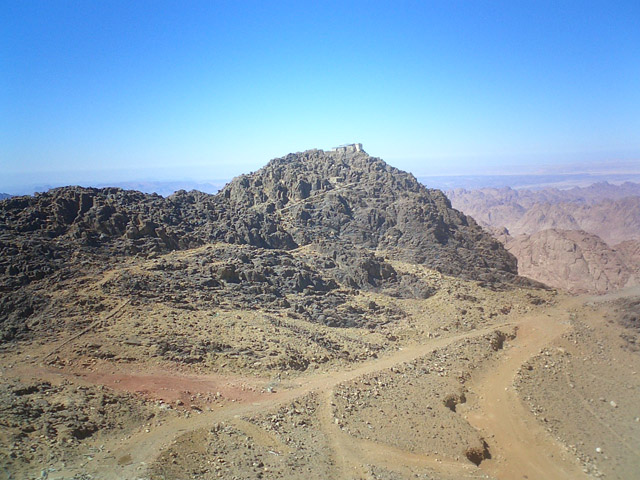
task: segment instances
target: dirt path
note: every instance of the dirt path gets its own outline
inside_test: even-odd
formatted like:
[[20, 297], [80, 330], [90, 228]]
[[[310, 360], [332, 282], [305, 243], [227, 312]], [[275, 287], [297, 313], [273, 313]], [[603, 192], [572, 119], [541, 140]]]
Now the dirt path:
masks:
[[327, 437], [331, 453], [331, 459], [340, 478], [365, 478], [366, 473], [363, 469], [361, 463], [356, 461], [357, 456], [351, 447], [352, 447], [351, 437], [340, 430], [339, 426], [335, 424], [333, 412], [333, 401], [334, 393], [332, 388], [321, 397], [321, 403], [318, 410], [318, 416], [321, 429]]
[[[106, 480], [128, 478], [136, 478], [142, 476], [149, 464], [180, 435], [200, 429], [221, 421], [233, 421], [239, 417], [259, 412], [288, 403], [311, 392], [325, 393], [330, 392], [340, 383], [354, 379], [360, 376], [382, 370], [414, 360], [462, 339], [480, 336], [493, 331], [501, 326], [488, 327], [449, 337], [436, 339], [427, 344], [410, 346], [388, 355], [339, 372], [323, 373], [299, 380], [287, 390], [284, 384], [277, 393], [266, 395], [259, 401], [243, 403], [237, 402], [215, 410], [192, 414], [188, 417], [175, 418], [159, 426], [151, 428], [149, 433], [143, 430], [122, 439], [117, 445], [105, 446], [105, 452], [97, 454], [93, 459], [82, 466], [82, 471]], [[337, 449], [342, 445], [335, 437], [329, 437]], [[70, 469], [62, 474], [71, 474], [75, 472]], [[351, 474], [342, 478], [354, 478]]]
[[[111, 446], [111, 453], [101, 453], [82, 467], [83, 471], [102, 479], [136, 478], [143, 476], [149, 464], [178, 437], [221, 421], [233, 422], [249, 435], [275, 447], [276, 440], [261, 432], [259, 428], [242, 421], [240, 417], [274, 408], [292, 401], [311, 392], [317, 392], [322, 400], [318, 414], [321, 427], [328, 439], [338, 478], [366, 478], [365, 464], [375, 464], [408, 476], [412, 467], [427, 467], [455, 478], [475, 477], [480, 473], [477, 468], [465, 461], [408, 452], [395, 447], [353, 437], [340, 430], [333, 417], [333, 391], [339, 384], [416, 359], [460, 340], [480, 336], [505, 326], [503, 324], [410, 346], [377, 359], [338, 372], [324, 373], [300, 379], [272, 394], [265, 394], [257, 401], [241, 401], [216, 409], [173, 419], [146, 432], [140, 431]], [[523, 363], [570, 328], [568, 321], [561, 320], [568, 317], [568, 310], [581, 303], [578, 299], [570, 299], [544, 313], [524, 316], [514, 323], [519, 329], [518, 336], [507, 350], [472, 381], [471, 390], [475, 395], [466, 409], [469, 422], [483, 433], [490, 447], [492, 458], [481, 463], [482, 470], [499, 479], [586, 478], [577, 461], [539, 425], [522, 403], [512, 387], [513, 378]]]
[[477, 478], [477, 468], [465, 462], [460, 462], [446, 458], [441, 455], [419, 454], [404, 450], [393, 446], [355, 437], [344, 432], [340, 428], [334, 421], [333, 408], [334, 389], [324, 393], [318, 414], [322, 430], [328, 438], [333, 454], [333, 459], [337, 472], [336, 478], [349, 479], [369, 478], [363, 466], [368, 464], [380, 466], [403, 475], [403, 477], [409, 478], [414, 476], [413, 468], [427, 467], [438, 472], [446, 473], [453, 478]]
[[491, 475], [501, 479], [571, 479], [587, 478], [575, 458], [543, 429], [524, 405], [512, 387], [515, 375], [523, 363], [570, 328], [567, 316], [567, 303], [548, 312], [526, 317], [519, 323], [518, 336], [501, 356], [470, 384], [470, 390], [475, 394], [468, 406], [468, 421], [483, 433], [489, 445], [492, 458], [482, 462], [480, 467]]

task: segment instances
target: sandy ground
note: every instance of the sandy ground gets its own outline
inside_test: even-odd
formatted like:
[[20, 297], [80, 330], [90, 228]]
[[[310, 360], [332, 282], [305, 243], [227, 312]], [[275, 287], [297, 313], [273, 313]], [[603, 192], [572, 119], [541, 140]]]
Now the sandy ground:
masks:
[[562, 309], [555, 309], [550, 313], [544, 313], [527, 317], [518, 323], [518, 336], [509, 349], [496, 359], [469, 385], [473, 395], [468, 403], [469, 407], [465, 409], [469, 422], [485, 434], [491, 446], [492, 458], [482, 462], [481, 469], [498, 478], [543, 478], [548, 479], [581, 478], [585, 476], [575, 458], [559, 443], [549, 436], [528, 412], [513, 387], [513, 381], [522, 364], [543, 347], [548, 345], [570, 328], [567, 316], [563, 309], [568, 306], [564, 304]]
[[[500, 479], [631, 478], [640, 470], [640, 413], [638, 404], [640, 355], [625, 348], [620, 327], [611, 318], [610, 298], [559, 297], [555, 304], [519, 311], [467, 328], [435, 329], [447, 323], [420, 317], [420, 304], [395, 334], [406, 338], [365, 361], [334, 363], [293, 376], [199, 373], [193, 369], [103, 360], [67, 364], [15, 363], [16, 358], [41, 357], [52, 348], [43, 342], [3, 360], [3, 380], [36, 378], [60, 385], [104, 385], [116, 394], [131, 392], [155, 413], [144, 423], [129, 423], [73, 445], [79, 454], [59, 463], [25, 467], [14, 461], [3, 466], [0, 477], [13, 478], [179, 479], [184, 478], [319, 478], [372, 479], [426, 478], [431, 479], [494, 478]], [[451, 307], [443, 303], [429, 307], [445, 312]], [[411, 337], [408, 331], [423, 332]], [[638, 294], [633, 290], [620, 296]]]

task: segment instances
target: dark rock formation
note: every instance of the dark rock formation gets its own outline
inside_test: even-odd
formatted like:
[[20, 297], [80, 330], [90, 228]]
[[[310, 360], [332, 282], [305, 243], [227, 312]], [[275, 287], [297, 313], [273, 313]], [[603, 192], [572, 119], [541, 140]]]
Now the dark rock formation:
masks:
[[[256, 173], [237, 177], [216, 195], [179, 191], [169, 197], [111, 188], [62, 187], [34, 196], [15, 197], [0, 202], [0, 323], [5, 339], [12, 338], [47, 301], [41, 297], [48, 283], [84, 276], [88, 271], [103, 271], [133, 256], [149, 259], [174, 250], [186, 250], [212, 243], [228, 245], [215, 250], [216, 258], [203, 258], [188, 277], [190, 287], [181, 295], [175, 266], [165, 266], [163, 279], [119, 279], [116, 285], [104, 284], [124, 295], [165, 295], [201, 297], [202, 292], [212, 291], [210, 299], [235, 296], [236, 302], [291, 308], [310, 320], [344, 326], [358, 324], [357, 312], [337, 320], [334, 308], [344, 302], [341, 288], [376, 291], [404, 298], [425, 298], [433, 293], [432, 287], [411, 275], [397, 273], [390, 260], [424, 265], [447, 274], [489, 282], [515, 280], [516, 259], [470, 218], [454, 209], [441, 191], [424, 188], [414, 177], [362, 152], [328, 152], [312, 150], [275, 159]], [[304, 305], [290, 305], [285, 296], [319, 293]], [[308, 249], [293, 256], [287, 253], [308, 245]], [[322, 313], [334, 310], [334, 316]]]
[[614, 320], [626, 329], [619, 335], [624, 342], [624, 346], [630, 350], [636, 352], [640, 352], [640, 298], [638, 296], [614, 300], [611, 304], [613, 308], [612, 315]]
[[25, 284], [50, 273], [77, 251], [115, 255], [149, 254], [191, 248], [215, 241], [284, 250], [328, 239], [335, 243], [388, 251], [393, 258], [427, 265], [447, 273], [473, 278], [516, 273], [515, 261], [470, 218], [451, 208], [449, 201], [440, 191], [425, 189], [414, 177], [364, 153], [329, 153], [313, 150], [274, 160], [258, 172], [236, 178], [217, 195], [181, 191], [167, 198], [112, 188], [98, 189], [71, 187], [57, 189], [31, 197], [16, 197], [4, 202], [0, 209], [0, 247], [2, 254], [0, 269], [10, 276], [12, 285]]
[[[508, 254], [470, 218], [453, 209], [442, 192], [425, 188], [412, 175], [394, 168], [377, 158], [371, 157], [364, 152], [348, 153], [327, 153], [317, 149], [274, 160], [254, 174], [237, 178], [218, 194], [229, 200], [236, 217], [242, 218], [249, 212], [261, 219], [274, 219], [286, 232], [286, 237], [298, 245], [329, 239], [333, 242], [386, 251], [389, 256], [399, 260], [427, 265], [446, 273], [472, 278], [496, 278], [516, 273], [515, 259]], [[271, 243], [268, 231], [257, 230], [253, 233], [266, 244]], [[271, 221], [266, 223], [272, 231]]]

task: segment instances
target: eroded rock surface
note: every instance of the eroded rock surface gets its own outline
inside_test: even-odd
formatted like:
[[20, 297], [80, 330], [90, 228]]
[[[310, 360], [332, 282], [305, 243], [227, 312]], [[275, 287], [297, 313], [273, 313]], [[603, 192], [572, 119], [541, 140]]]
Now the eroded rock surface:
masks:
[[[296, 293], [323, 293], [291, 308], [311, 320], [338, 326], [357, 325], [355, 315], [347, 315], [340, 322], [323, 312], [344, 304], [344, 293], [338, 293], [338, 286], [357, 290], [382, 291], [399, 298], [425, 298], [434, 293], [433, 287], [409, 274], [396, 272], [387, 259], [420, 264], [447, 274], [489, 282], [516, 282], [516, 260], [472, 219], [453, 209], [442, 192], [425, 188], [413, 176], [363, 152], [328, 152], [312, 150], [275, 159], [258, 172], [236, 178], [217, 195], [180, 191], [167, 198], [152, 194], [109, 188], [99, 189], [75, 187], [58, 188], [32, 197], [16, 197], [0, 202], [0, 331], [4, 341], [46, 326], [45, 320], [60, 313], [46, 293], [59, 283], [110, 270], [132, 258], [150, 259], [175, 250], [183, 251], [213, 243], [229, 245], [191, 265], [156, 266], [163, 273], [154, 279], [148, 275], [132, 274], [112, 279], [103, 287], [121, 296], [165, 296], [203, 298], [202, 292], [209, 292], [209, 303], [215, 303], [220, 296], [234, 297], [238, 304], [291, 307], [285, 295]], [[309, 250], [293, 258], [290, 253], [303, 247]], [[88, 304], [89, 310], [106, 307]]]
[[549, 229], [533, 234], [514, 237], [506, 237], [506, 248], [519, 259], [519, 270], [521, 274], [547, 284], [567, 290], [574, 293], [585, 293], [589, 292], [604, 293], [638, 283], [637, 270], [624, 257], [611, 248], [598, 237], [583, 231]]
[[473, 217], [507, 247], [518, 259], [519, 273], [557, 288], [563, 288], [575, 293], [587, 292], [603, 293], [637, 283], [640, 270], [640, 256], [638, 246], [640, 239], [640, 185], [628, 182], [621, 185], [601, 183], [588, 187], [560, 190], [552, 188], [539, 190], [521, 190], [488, 188], [468, 191], [460, 189], [449, 192], [453, 205]]

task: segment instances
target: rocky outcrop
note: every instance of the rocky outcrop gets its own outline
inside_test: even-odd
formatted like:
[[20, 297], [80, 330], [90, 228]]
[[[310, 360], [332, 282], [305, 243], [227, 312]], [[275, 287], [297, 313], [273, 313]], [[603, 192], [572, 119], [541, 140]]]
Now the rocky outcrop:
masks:
[[631, 240], [620, 243], [613, 248], [620, 254], [627, 264], [632, 265], [640, 265], [640, 240]]
[[334, 153], [312, 150], [274, 160], [258, 172], [236, 178], [217, 195], [180, 191], [168, 198], [113, 188], [100, 189], [73, 187], [56, 189], [31, 197], [15, 197], [2, 203], [0, 209], [0, 272], [6, 273], [0, 283], [0, 289], [8, 291], [57, 271], [75, 256], [105, 256], [111, 259], [129, 255], [148, 255], [191, 248], [212, 242], [249, 245], [262, 248], [288, 250], [329, 239], [337, 248], [383, 250], [396, 259], [428, 265], [445, 273], [488, 280], [512, 276], [516, 273], [516, 260], [470, 218], [453, 209], [442, 192], [425, 188], [412, 176], [362, 152]]
[[[65, 380], [57, 384], [36, 380], [25, 382], [4, 379], [0, 384], [0, 427], [3, 437], [1, 458], [3, 467], [9, 478], [16, 478], [7, 473], [19, 465], [31, 465], [36, 468], [44, 466], [43, 460], [64, 456], [68, 460], [77, 455], [71, 448], [78, 448], [81, 443], [105, 431], [120, 432], [142, 423], [156, 415], [153, 409], [139, 398], [129, 394], [118, 394], [102, 387], [74, 385]], [[45, 479], [47, 470], [41, 470], [46, 473], [38, 476]], [[22, 478], [35, 478], [37, 475], [30, 475]]]
[[627, 258], [611, 248], [597, 236], [581, 231], [550, 229], [530, 235], [522, 235], [514, 237], [504, 237], [506, 248], [518, 258], [520, 274], [539, 281], [551, 286], [564, 289], [574, 293], [604, 293], [638, 283], [638, 265], [630, 263]]
[[624, 342], [624, 345], [630, 350], [636, 352], [640, 352], [640, 297], [634, 297], [619, 299], [613, 302], [613, 318], [621, 325], [627, 330], [619, 335]]
[[629, 270], [633, 272], [636, 278], [640, 280], [640, 240], [628, 240], [613, 247]]
[[[395, 259], [428, 265], [445, 273], [480, 279], [493, 279], [516, 274], [515, 259], [509, 255], [469, 217], [455, 210], [442, 192], [425, 188], [414, 177], [362, 152], [341, 153], [312, 150], [274, 160], [255, 174], [238, 177], [218, 194], [229, 201], [232, 218], [242, 218], [251, 213], [258, 221], [258, 227], [249, 231], [255, 241], [268, 245], [274, 242], [302, 245], [329, 239], [334, 243], [382, 250]], [[238, 228], [225, 235], [232, 239]], [[275, 231], [277, 225], [283, 231]]]
[[[0, 202], [0, 335], [5, 341], [37, 328], [45, 328], [41, 321], [44, 310], [51, 319], [59, 313], [45, 293], [56, 283], [119, 267], [132, 257], [152, 259], [172, 251], [184, 251], [211, 244], [217, 248], [202, 252], [187, 265], [157, 265], [163, 276], [124, 272], [103, 285], [113, 295], [212, 305], [224, 300], [244, 308], [287, 309], [293, 315], [313, 322], [342, 327], [374, 324], [358, 311], [341, 307], [358, 290], [378, 292], [397, 298], [426, 298], [434, 293], [434, 288], [413, 274], [397, 272], [391, 263], [396, 261], [427, 266], [444, 273], [489, 284], [519, 282], [515, 258], [471, 219], [453, 208], [442, 192], [425, 188], [412, 176], [358, 150], [330, 152], [312, 150], [275, 159], [255, 173], [238, 177], [217, 194], [180, 191], [168, 197], [112, 188], [63, 187], [31, 197], [16, 197]], [[382, 309], [371, 307], [382, 316]]]

